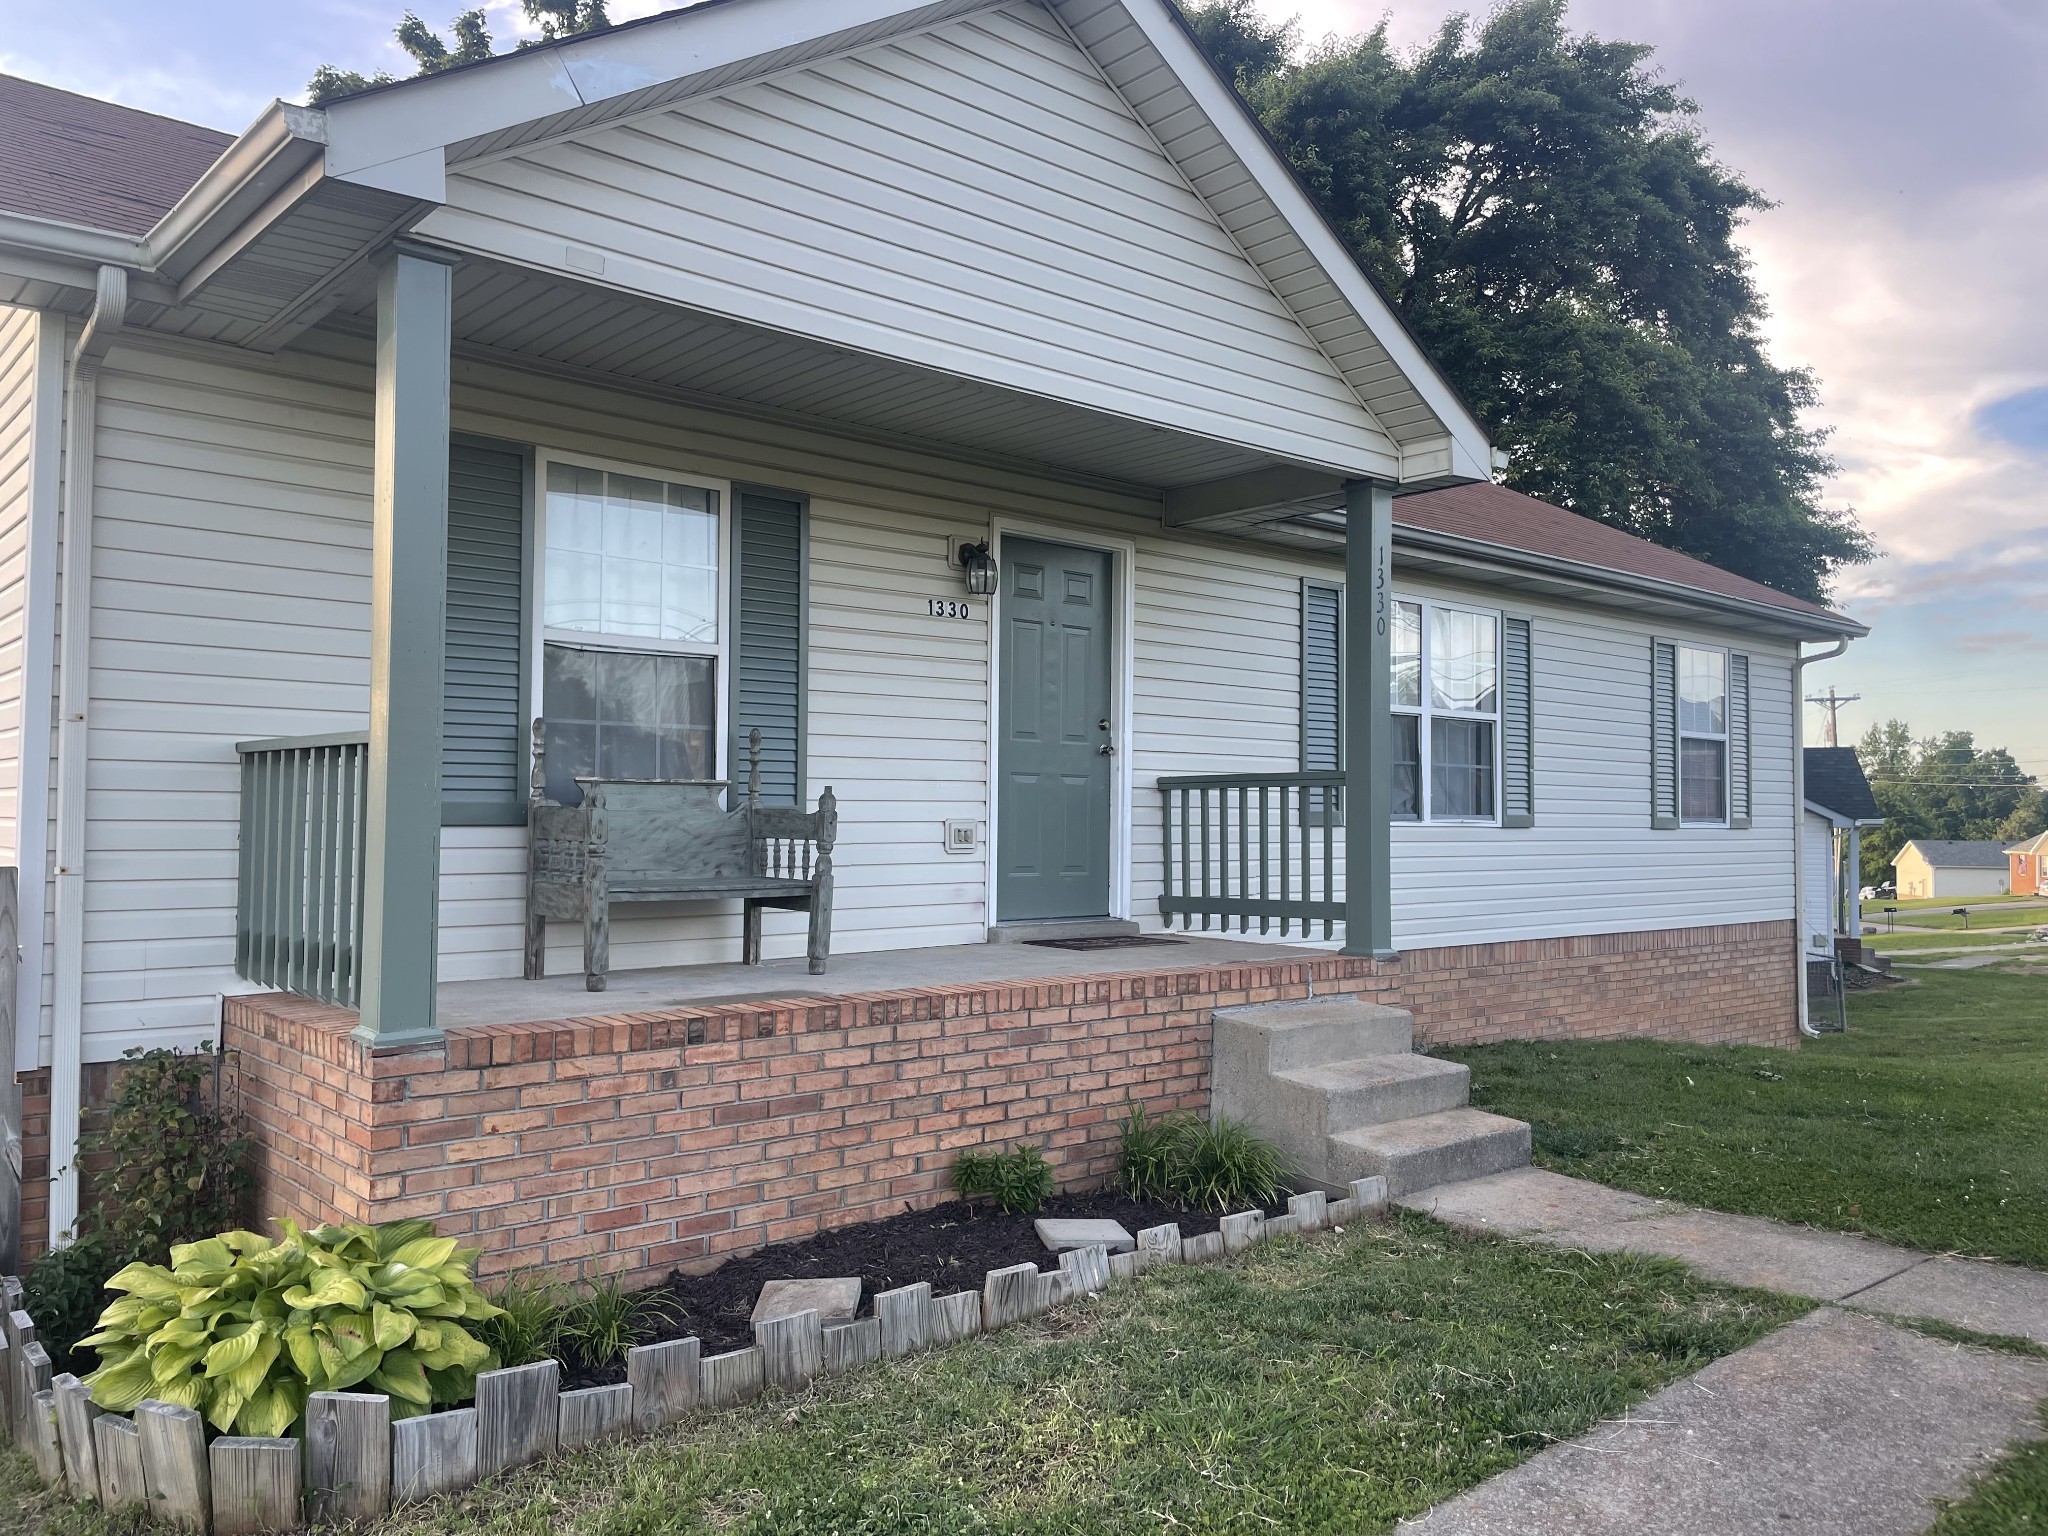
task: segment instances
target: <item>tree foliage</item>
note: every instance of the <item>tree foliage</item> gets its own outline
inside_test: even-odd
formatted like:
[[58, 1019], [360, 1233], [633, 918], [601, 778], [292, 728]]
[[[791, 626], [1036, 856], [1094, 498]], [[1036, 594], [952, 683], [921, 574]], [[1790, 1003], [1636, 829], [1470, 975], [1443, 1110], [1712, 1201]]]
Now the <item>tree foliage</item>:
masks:
[[1894, 719], [1870, 727], [1855, 750], [1886, 822], [1861, 838], [1863, 881], [1874, 884], [1890, 877], [1890, 865], [1905, 842], [1915, 839], [2019, 841], [2048, 828], [2048, 797], [2005, 748], [1979, 749], [1971, 732], [1952, 732], [1916, 739], [1907, 723]]
[[[436, 74], [454, 67], [479, 62], [493, 57], [493, 43], [484, 9], [478, 8], [459, 13], [449, 25], [451, 40], [445, 40], [409, 10], [394, 30], [395, 39], [416, 64], [415, 76]], [[540, 29], [539, 43], [606, 29], [610, 26], [604, 0], [521, 0], [526, 19]], [[393, 83], [397, 78], [387, 72], [368, 75], [324, 64], [317, 68], [308, 85], [309, 100], [316, 105], [375, 86]]]
[[1762, 345], [1763, 303], [1736, 235], [1745, 216], [1769, 206], [1760, 193], [1715, 160], [1694, 121], [1697, 108], [1656, 75], [1649, 46], [1567, 34], [1563, 0], [1510, 0], [1479, 26], [1456, 16], [1412, 56], [1393, 50], [1385, 22], [1366, 35], [1301, 51], [1293, 27], [1264, 23], [1249, 0], [1210, 0], [1187, 14], [1224, 73], [1234, 79], [1325, 213], [1509, 455], [1508, 485], [1803, 597], [1822, 597], [1832, 571], [1872, 553], [1852, 514], [1822, 506], [1820, 485], [1832, 469], [1822, 434], [1800, 422], [1816, 393], [1808, 371], [1776, 367]]

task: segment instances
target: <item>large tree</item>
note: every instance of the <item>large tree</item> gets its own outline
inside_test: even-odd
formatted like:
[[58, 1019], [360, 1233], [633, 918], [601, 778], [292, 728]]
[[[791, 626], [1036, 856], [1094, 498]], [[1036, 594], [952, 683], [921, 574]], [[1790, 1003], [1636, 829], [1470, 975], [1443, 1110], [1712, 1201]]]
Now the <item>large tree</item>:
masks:
[[1764, 305], [1736, 235], [1745, 216], [1768, 205], [1760, 193], [1716, 161], [1694, 122], [1696, 108], [1656, 75], [1648, 46], [1566, 33], [1563, 0], [1510, 0], [1479, 25], [1453, 17], [1427, 46], [1405, 57], [1390, 45], [1386, 28], [1303, 52], [1294, 25], [1264, 22], [1251, 0], [1216, 0], [1187, 8], [1190, 21], [1223, 72], [1236, 82], [1331, 221], [1509, 454], [1508, 485], [1806, 598], [1823, 597], [1833, 571], [1872, 552], [1852, 513], [1823, 506], [1820, 486], [1832, 469], [1821, 434], [1800, 419], [1816, 397], [1811, 374], [1774, 365], [1761, 344]]
[[[493, 43], [484, 9], [476, 8], [457, 15], [450, 24], [451, 41], [444, 39], [408, 10], [394, 30], [395, 39], [416, 64], [415, 75], [428, 75], [493, 57]], [[606, 29], [610, 24], [604, 0], [521, 0], [525, 18], [539, 28], [541, 42]], [[314, 105], [396, 80], [388, 71], [369, 75], [324, 64], [317, 68], [306, 89]]]
[[2048, 797], [2004, 748], [1979, 749], [1971, 732], [1948, 732], [1917, 740], [1906, 723], [1895, 719], [1870, 727], [1856, 749], [1886, 824], [1862, 837], [1862, 879], [1871, 884], [1889, 878], [1891, 862], [1906, 841], [1917, 839], [2018, 841], [2048, 827]]

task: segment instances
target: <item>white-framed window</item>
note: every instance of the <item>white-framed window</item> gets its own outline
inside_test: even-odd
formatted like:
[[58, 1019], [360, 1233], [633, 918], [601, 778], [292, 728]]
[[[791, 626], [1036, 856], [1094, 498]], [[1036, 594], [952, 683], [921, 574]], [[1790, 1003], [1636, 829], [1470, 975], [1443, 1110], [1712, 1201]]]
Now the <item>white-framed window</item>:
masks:
[[1499, 820], [1501, 677], [1501, 615], [1497, 612], [1417, 599], [1398, 599], [1393, 603], [1391, 645], [1393, 727], [1391, 814], [1399, 820], [1496, 824]]
[[729, 564], [729, 484], [552, 453], [541, 460], [539, 610], [541, 713], [547, 724], [545, 767], [549, 798], [563, 804], [579, 803], [578, 775], [622, 779], [712, 779], [719, 775], [724, 726], [727, 618], [724, 574]]
[[1729, 765], [1730, 761], [1729, 656], [1725, 650], [1681, 645], [1677, 656], [1678, 763], [1680, 822], [1690, 825], [1727, 825], [1729, 820]]

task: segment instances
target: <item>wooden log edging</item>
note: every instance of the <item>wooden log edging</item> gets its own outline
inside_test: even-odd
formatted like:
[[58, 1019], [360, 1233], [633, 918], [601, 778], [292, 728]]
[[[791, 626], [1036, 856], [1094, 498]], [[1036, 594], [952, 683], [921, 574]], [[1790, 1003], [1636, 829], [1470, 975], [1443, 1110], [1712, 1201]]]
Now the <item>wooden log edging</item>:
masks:
[[376, 1393], [315, 1393], [308, 1399], [305, 1442], [221, 1436], [207, 1446], [201, 1416], [189, 1409], [148, 1400], [130, 1417], [95, 1409], [83, 1384], [68, 1374], [54, 1377], [27, 1313], [11, 1307], [0, 1321], [0, 1414], [45, 1481], [112, 1509], [144, 1503], [159, 1523], [213, 1536], [245, 1536], [298, 1529], [304, 1520], [368, 1520], [395, 1506], [466, 1489], [499, 1472], [629, 1435], [658, 1431], [695, 1413], [739, 1406], [771, 1390], [803, 1390], [821, 1375], [839, 1375], [1002, 1329], [1165, 1264], [1215, 1262], [1266, 1239], [1332, 1229], [1386, 1209], [1385, 1181], [1354, 1180], [1349, 1196], [1333, 1200], [1318, 1192], [1295, 1196], [1281, 1218], [1248, 1211], [1225, 1217], [1220, 1231], [1185, 1239], [1175, 1224], [1144, 1229], [1133, 1253], [1111, 1255], [1101, 1245], [1067, 1251], [1049, 1272], [1028, 1263], [988, 1272], [982, 1289], [935, 1297], [925, 1282], [876, 1295], [873, 1316], [823, 1327], [814, 1311], [761, 1324], [755, 1346], [707, 1357], [695, 1338], [638, 1346], [627, 1354], [626, 1382], [563, 1392], [558, 1361], [480, 1373], [475, 1405], [392, 1421], [389, 1401]]

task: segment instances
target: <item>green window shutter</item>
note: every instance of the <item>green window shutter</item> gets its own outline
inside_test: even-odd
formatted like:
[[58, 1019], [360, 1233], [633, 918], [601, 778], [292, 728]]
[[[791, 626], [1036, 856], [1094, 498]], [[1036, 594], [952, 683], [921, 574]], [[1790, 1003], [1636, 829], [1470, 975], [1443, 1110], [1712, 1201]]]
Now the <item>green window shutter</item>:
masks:
[[524, 550], [531, 471], [531, 455], [517, 447], [458, 439], [451, 442], [443, 715], [442, 801], [444, 825], [519, 825], [526, 819], [526, 746], [524, 688], [527, 649], [524, 622], [526, 591]]
[[1534, 826], [1533, 657], [1533, 627], [1530, 618], [1508, 615], [1503, 618], [1502, 649], [1502, 825], [1511, 828]]
[[1752, 774], [1750, 657], [1734, 652], [1730, 657], [1728, 709], [1729, 755], [1729, 806], [1731, 827], [1749, 828], [1752, 818]]
[[1306, 579], [1302, 583], [1301, 736], [1300, 764], [1303, 772], [1337, 771], [1342, 768], [1341, 715], [1342, 587]]
[[735, 492], [736, 522], [732, 544], [735, 609], [730, 717], [733, 735], [728, 774], [737, 785], [745, 782], [749, 733], [757, 727], [763, 735], [760, 768], [763, 800], [774, 803], [801, 803], [804, 796], [804, 720], [808, 510], [806, 499], [793, 493], [742, 487]]
[[1651, 683], [1651, 756], [1652, 828], [1671, 829], [1679, 827], [1677, 699], [1677, 646], [1673, 642], [1653, 639]]

